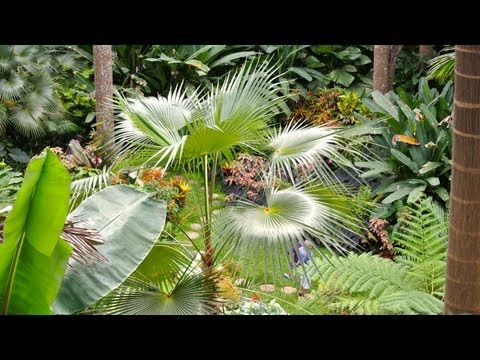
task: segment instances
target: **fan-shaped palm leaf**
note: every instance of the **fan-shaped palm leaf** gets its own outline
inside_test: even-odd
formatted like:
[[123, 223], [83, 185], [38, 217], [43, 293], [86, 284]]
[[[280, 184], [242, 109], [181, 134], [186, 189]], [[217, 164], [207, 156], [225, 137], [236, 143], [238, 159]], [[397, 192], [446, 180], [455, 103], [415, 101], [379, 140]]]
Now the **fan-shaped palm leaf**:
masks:
[[215, 284], [217, 276], [214, 272], [198, 272], [189, 257], [171, 245], [159, 244], [152, 249], [148, 256], [131, 277], [118, 288], [92, 307], [87, 313], [103, 314], [142, 315], [186, 315], [209, 314], [215, 312], [219, 303], [217, 298], [218, 292]]
[[298, 248], [298, 243], [303, 244], [305, 240], [315, 239], [331, 250], [343, 251], [349, 244], [354, 246], [344, 230], [358, 231], [361, 224], [351, 213], [347, 198], [332, 190], [327, 187], [320, 185], [312, 186], [304, 183], [293, 187], [279, 190], [274, 188], [266, 188], [266, 207], [254, 203], [241, 200], [234, 206], [226, 208], [222, 213], [218, 214], [213, 224], [214, 235], [220, 246], [224, 246], [229, 242], [235, 244], [235, 250], [239, 256], [251, 257], [255, 255], [260, 248], [269, 249], [270, 263], [282, 273], [284, 264], [291, 262], [290, 248]]
[[126, 99], [120, 96], [117, 107], [122, 111], [121, 118], [116, 128], [116, 143], [121, 144], [116, 153], [122, 162], [135, 163], [145, 162], [158, 164], [163, 161], [167, 167], [175, 160], [180, 160], [183, 156], [188, 159], [220, 152], [229, 157], [233, 146], [248, 146], [259, 141], [259, 130], [265, 129], [267, 122], [278, 110], [278, 106], [285, 99], [275, 96], [280, 87], [273, 69], [268, 69], [267, 63], [256, 67], [245, 65], [235, 74], [227, 78], [223, 85], [213, 88], [207, 96], [201, 97], [198, 91], [188, 98], [178, 87], [165, 98]]
[[18, 73], [11, 72], [8, 77], [3, 77], [5, 78], [0, 79], [0, 100], [5, 101], [12, 100], [16, 100], [20, 98], [24, 94], [25, 90], [25, 81]]
[[99, 191], [105, 188], [111, 184], [112, 173], [110, 171], [111, 169], [104, 167], [100, 174], [95, 175], [84, 178], [78, 180], [72, 181], [71, 186], [71, 194], [69, 206], [69, 211], [72, 211], [77, 204], [78, 206], [79, 200], [82, 201], [94, 193]]
[[6, 127], [8, 122], [9, 122], [8, 118], [7, 109], [5, 105], [1, 103], [0, 104], [0, 134], [4, 132]]
[[30, 138], [36, 138], [44, 136], [49, 132], [55, 132], [60, 129], [56, 124], [63, 121], [63, 130], [73, 130], [75, 126], [66, 126], [65, 111], [55, 91], [55, 74], [59, 72], [61, 67], [60, 62], [54, 58], [61, 55], [62, 62], [73, 56], [65, 51], [61, 52], [50, 46], [16, 45], [18, 46], [3, 46], [0, 57], [0, 100], [7, 108], [6, 115], [0, 119], [0, 131], [4, 131], [7, 124], [11, 125], [24, 136]]
[[[268, 162], [271, 173], [277, 176], [285, 175], [290, 182], [294, 183], [305, 179], [305, 174], [299, 177], [299, 170], [303, 168], [307, 169], [312, 168], [311, 174], [315, 176], [324, 184], [335, 186], [342, 183], [336, 177], [327, 161], [332, 160], [349, 174], [351, 172], [356, 173], [358, 172], [348, 160], [342, 155], [341, 150], [347, 148], [349, 143], [356, 141], [357, 135], [349, 135], [348, 131], [339, 128], [327, 127], [315, 127], [303, 126], [301, 122], [294, 125], [290, 123], [285, 128], [273, 129], [266, 136], [267, 147], [271, 152]], [[360, 151], [350, 148], [349, 153], [352, 155], [362, 159], [368, 159], [368, 151]]]

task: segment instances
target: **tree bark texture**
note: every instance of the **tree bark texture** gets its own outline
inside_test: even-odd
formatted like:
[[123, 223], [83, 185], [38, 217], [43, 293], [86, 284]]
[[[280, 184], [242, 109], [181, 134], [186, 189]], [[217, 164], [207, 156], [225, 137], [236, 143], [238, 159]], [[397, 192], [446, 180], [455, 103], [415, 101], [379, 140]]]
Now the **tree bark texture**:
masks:
[[113, 92], [113, 81], [112, 58], [112, 49], [111, 45], [93, 45], [94, 80], [95, 87], [96, 109], [96, 124], [97, 136], [102, 139], [102, 142], [106, 142], [113, 137], [114, 117], [112, 104]]
[[433, 45], [420, 45], [419, 50], [419, 54], [429, 59], [433, 56]]
[[433, 54], [433, 45], [420, 45], [419, 49], [419, 53], [421, 57], [421, 64], [422, 68], [425, 68], [428, 61], [428, 60], [432, 58]]
[[452, 171], [452, 178], [450, 198], [450, 216], [446, 279], [445, 304], [445, 314], [480, 314], [480, 45], [461, 45], [456, 47], [453, 140]]
[[373, 90], [379, 90], [382, 94], [392, 90], [394, 78], [396, 62], [403, 45], [374, 45], [374, 58], [373, 81]]

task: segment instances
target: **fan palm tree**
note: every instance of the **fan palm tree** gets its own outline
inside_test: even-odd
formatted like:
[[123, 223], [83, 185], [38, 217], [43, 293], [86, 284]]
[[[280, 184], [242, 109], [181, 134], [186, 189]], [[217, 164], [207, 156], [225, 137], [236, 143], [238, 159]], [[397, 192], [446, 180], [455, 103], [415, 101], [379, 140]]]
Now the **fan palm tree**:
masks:
[[22, 135], [28, 138], [38, 138], [44, 136], [53, 131], [63, 133], [77, 128], [72, 122], [65, 120], [65, 111], [58, 96], [55, 92], [55, 75], [61, 68], [62, 64], [74, 65], [74, 61], [71, 55], [59, 48], [48, 46], [17, 45], [13, 46], [7, 45], [0, 45], [0, 135], [4, 133], [8, 127], [12, 127]]
[[[167, 97], [126, 99], [118, 93], [117, 110], [121, 111], [115, 130], [115, 154], [118, 166], [130, 165], [169, 166], [185, 163], [200, 164], [203, 170], [205, 206], [202, 211], [205, 251], [203, 257], [204, 264], [207, 268], [213, 265], [215, 257], [214, 246], [228, 240], [254, 251], [263, 243], [267, 247], [278, 250], [277, 255], [287, 255], [285, 249], [312, 236], [330, 248], [342, 249], [349, 240], [344, 229], [357, 230], [360, 222], [351, 214], [347, 201], [348, 190], [340, 185], [325, 159], [329, 158], [348, 171], [355, 171], [349, 162], [343, 158], [339, 150], [349, 141], [356, 141], [354, 136], [335, 128], [306, 127], [301, 124], [274, 130], [270, 125], [270, 120], [279, 113], [286, 97], [278, 95], [282, 84], [276, 69], [266, 63], [258, 64], [249, 63], [208, 91], [197, 90], [189, 96], [179, 87], [170, 92]], [[213, 230], [216, 243], [212, 242], [212, 221], [211, 206], [217, 163], [223, 159], [231, 160], [236, 150], [261, 153], [268, 156], [268, 172], [264, 174], [267, 198], [267, 206], [261, 206], [239, 199], [237, 207], [230, 207], [220, 214]], [[311, 170], [308, 178], [300, 178], [297, 169], [306, 164]], [[367, 157], [359, 152], [361, 158]]]

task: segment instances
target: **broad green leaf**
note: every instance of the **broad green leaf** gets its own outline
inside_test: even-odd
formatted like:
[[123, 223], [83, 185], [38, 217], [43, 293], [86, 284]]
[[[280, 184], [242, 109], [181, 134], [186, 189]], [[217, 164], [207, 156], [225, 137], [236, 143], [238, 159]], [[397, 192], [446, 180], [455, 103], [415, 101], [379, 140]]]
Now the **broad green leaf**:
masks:
[[425, 180], [429, 183], [429, 184], [433, 186], [437, 186], [440, 185], [440, 181], [438, 177], [432, 177]]
[[407, 203], [415, 203], [422, 195], [426, 187], [424, 184], [423, 186], [419, 186], [415, 188], [412, 190], [411, 191], [407, 199]]
[[17, 242], [25, 231], [26, 237], [30, 244], [45, 255], [49, 256], [55, 247], [63, 227], [68, 211], [68, 202], [70, 194], [70, 176], [68, 172], [54, 153], [48, 150], [39, 156], [32, 159], [27, 168], [22, 186], [17, 195], [17, 199], [11, 212], [5, 223], [4, 237], [6, 241]]
[[381, 169], [387, 171], [391, 170], [390, 166], [386, 163], [382, 161], [376, 161], [362, 162], [358, 161], [360, 162], [355, 162], [355, 166], [362, 168], [377, 169]]
[[354, 78], [350, 73], [342, 69], [336, 69], [329, 73], [329, 78], [330, 76], [331, 80], [344, 86], [347, 87], [353, 82]]
[[210, 69], [212, 69], [217, 66], [224, 65], [229, 63], [233, 60], [241, 58], [245, 58], [253, 56], [259, 54], [258, 52], [252, 51], [246, 51], [242, 52], [238, 52], [228, 55], [225, 56], [215, 61], [210, 65]]
[[377, 104], [379, 106], [384, 110], [383, 114], [389, 114], [393, 118], [398, 121], [399, 121], [398, 113], [398, 109], [381, 93], [378, 91], [373, 91], [371, 94], [372, 97]]
[[59, 289], [71, 250], [70, 246], [63, 240], [59, 239], [67, 214], [70, 180], [70, 176], [54, 153], [48, 149], [39, 156], [33, 158], [27, 167], [23, 183], [17, 195], [16, 201], [4, 225], [4, 241], [0, 246], [0, 300], [4, 312], [8, 302], [8, 314], [51, 314], [50, 307], [54, 300]]
[[314, 56], [308, 56], [306, 59], [306, 66], [307, 64], [308, 68], [313, 69], [322, 67], [326, 66], [324, 65], [326, 64], [320, 61]]
[[[39, 252], [26, 241], [23, 241], [21, 252], [18, 261], [11, 293], [9, 300], [8, 314], [29, 315], [53, 314], [51, 307], [57, 295], [65, 272], [72, 247], [60, 238], [50, 256], [46, 256]], [[6, 242], [0, 245], [0, 290], [1, 304], [4, 299], [10, 265], [12, 258], [8, 256], [16, 249], [15, 244]]]
[[210, 72], [210, 68], [206, 65], [200, 61], [195, 59], [192, 59], [190, 60], [185, 61], [185, 64], [191, 65], [197, 68], [206, 73]]
[[23, 151], [17, 148], [15, 148], [9, 151], [9, 157], [13, 159], [15, 161], [21, 163], [28, 163], [30, 159], [30, 157]]
[[414, 188], [409, 186], [405, 186], [403, 187], [386, 197], [382, 202], [384, 204], [388, 204], [400, 199], [408, 195], [413, 189]]
[[408, 167], [412, 172], [417, 173], [418, 173], [419, 170], [417, 164], [404, 154], [399, 151], [392, 148], [391, 150], [391, 154], [398, 160]]
[[422, 104], [421, 103], [420, 108], [422, 112], [425, 117], [426, 121], [428, 121], [430, 128], [432, 128], [435, 132], [437, 135], [439, 132], [438, 122], [437, 120], [430, 110], [424, 105], [426, 104]]
[[445, 188], [441, 187], [441, 188], [434, 189], [434, 193], [436, 193], [443, 201], [447, 201], [449, 200], [449, 196], [448, 192]]
[[26, 237], [28, 242], [39, 251], [48, 257], [56, 246], [56, 242], [64, 226], [66, 217], [68, 213], [68, 206], [70, 195], [70, 184], [71, 180], [70, 175], [56, 155], [48, 149], [47, 154], [42, 170], [42, 174], [37, 183], [30, 204], [26, 226]]
[[94, 119], [96, 115], [95, 113], [90, 113], [86, 116], [85, 123], [91, 123]]
[[349, 72], [356, 72], [357, 70], [355, 66], [351, 65], [346, 65], [342, 67], [343, 70]]
[[149, 194], [125, 185], [121, 185], [107, 188], [95, 194], [80, 204], [71, 215], [76, 218], [81, 220], [83, 225], [98, 230], [105, 243], [97, 248], [107, 259], [107, 262], [99, 262], [93, 269], [75, 261], [68, 270], [53, 308], [56, 313], [69, 314], [82, 310], [91, 305], [116, 288], [131, 274], [145, 258], [162, 232], [166, 215], [166, 203], [149, 199]]
[[354, 61], [355, 65], [359, 66], [368, 64], [372, 62], [369, 57], [363, 54], [362, 54]]
[[201, 54], [214, 48], [220, 48], [220, 50], [222, 50], [227, 46], [223, 45], [206, 45], [201, 48], [188, 57], [187, 61], [190, 60], [195, 59]]
[[288, 70], [294, 72], [303, 78], [308, 81], [310, 81], [313, 79], [311, 75], [309, 74], [304, 70], [300, 68], [296, 67], [292, 67]]

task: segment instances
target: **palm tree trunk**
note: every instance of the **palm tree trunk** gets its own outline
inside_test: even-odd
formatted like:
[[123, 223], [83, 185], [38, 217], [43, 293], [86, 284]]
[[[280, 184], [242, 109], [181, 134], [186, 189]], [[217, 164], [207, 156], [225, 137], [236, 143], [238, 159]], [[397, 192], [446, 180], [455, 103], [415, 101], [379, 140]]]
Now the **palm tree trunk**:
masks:
[[98, 139], [104, 144], [108, 143], [113, 138], [114, 120], [113, 109], [112, 105], [113, 91], [112, 51], [111, 45], [93, 45], [94, 82], [95, 84], [96, 111], [96, 127]]
[[480, 155], [480, 46], [474, 45], [456, 46], [455, 73], [455, 85], [452, 172], [449, 238], [447, 261], [445, 305], [445, 314], [461, 313], [480, 314]]
[[425, 68], [428, 60], [432, 58], [433, 54], [433, 45], [420, 45], [419, 49], [419, 53], [421, 57], [421, 67], [424, 68]]
[[[215, 250], [212, 244], [211, 238], [212, 236], [212, 217], [211, 209], [213, 198], [213, 186], [210, 186], [208, 179], [208, 155], [204, 155], [203, 159], [204, 173], [204, 182], [205, 204], [205, 221], [203, 225], [204, 227], [204, 243], [205, 249], [203, 259], [204, 268], [210, 268], [214, 265], [214, 260]], [[214, 181], [214, 178], [211, 179]]]
[[374, 58], [373, 81], [373, 90], [379, 90], [382, 94], [392, 90], [394, 78], [396, 61], [403, 46], [401, 45], [374, 45]]

